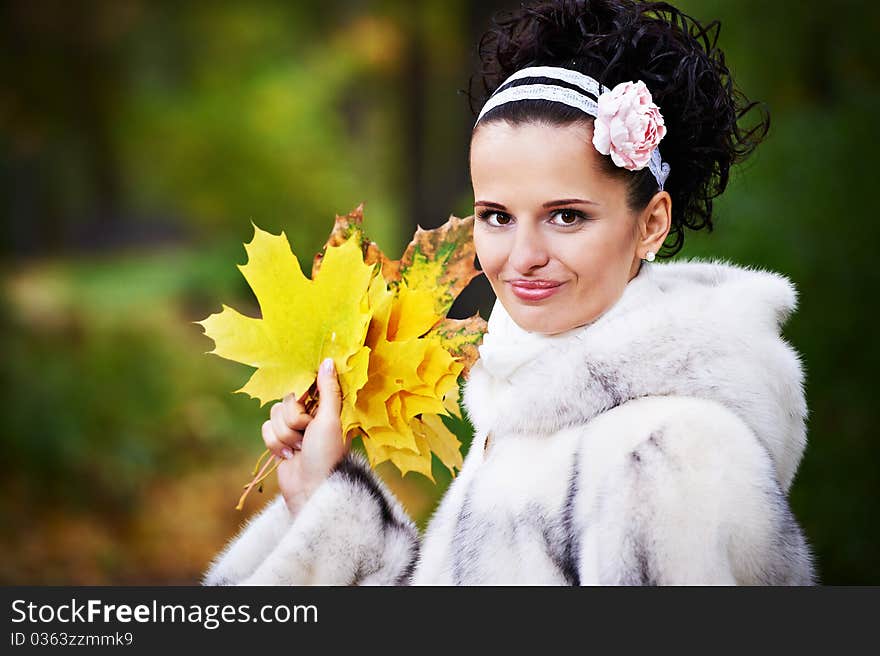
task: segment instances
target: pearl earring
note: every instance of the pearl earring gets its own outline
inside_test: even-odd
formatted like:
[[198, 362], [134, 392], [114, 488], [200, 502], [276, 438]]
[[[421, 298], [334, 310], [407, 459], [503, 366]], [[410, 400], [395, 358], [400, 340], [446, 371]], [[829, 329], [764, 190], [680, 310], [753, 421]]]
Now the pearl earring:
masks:
[[648, 251], [646, 254], [645, 259], [649, 262], [653, 262], [655, 258], [655, 253], [652, 251]]

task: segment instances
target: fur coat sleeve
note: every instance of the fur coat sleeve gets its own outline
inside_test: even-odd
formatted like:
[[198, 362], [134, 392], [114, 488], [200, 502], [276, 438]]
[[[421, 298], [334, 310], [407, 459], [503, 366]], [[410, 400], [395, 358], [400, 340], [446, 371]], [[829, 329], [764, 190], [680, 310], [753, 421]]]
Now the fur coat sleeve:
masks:
[[203, 577], [202, 585], [394, 585], [406, 582], [413, 569], [418, 552], [419, 535], [417, 528], [394, 496], [377, 475], [371, 471], [365, 458], [352, 450], [317, 489], [296, 517], [292, 519], [280, 493], [247, 523], [215, 559]]

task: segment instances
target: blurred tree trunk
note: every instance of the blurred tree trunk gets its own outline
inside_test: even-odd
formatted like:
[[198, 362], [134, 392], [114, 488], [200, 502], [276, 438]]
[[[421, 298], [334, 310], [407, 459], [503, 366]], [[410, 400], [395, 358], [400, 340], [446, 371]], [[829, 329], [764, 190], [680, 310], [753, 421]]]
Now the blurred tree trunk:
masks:
[[[121, 52], [122, 40], [139, 16], [128, 4], [96, 0], [83, 4], [61, 3], [34, 3], [18, 0], [2, 5], [0, 66], [6, 85], [3, 95], [4, 112], [0, 117], [8, 146], [4, 192], [11, 215], [0, 241], [10, 251], [22, 253], [63, 248], [70, 237], [72, 226], [84, 222], [87, 228], [78, 235], [87, 248], [105, 239], [121, 216], [122, 192], [121, 174], [112, 131], [125, 83]], [[72, 196], [58, 198], [49, 190], [61, 190]], [[81, 179], [84, 193], [77, 197]]]

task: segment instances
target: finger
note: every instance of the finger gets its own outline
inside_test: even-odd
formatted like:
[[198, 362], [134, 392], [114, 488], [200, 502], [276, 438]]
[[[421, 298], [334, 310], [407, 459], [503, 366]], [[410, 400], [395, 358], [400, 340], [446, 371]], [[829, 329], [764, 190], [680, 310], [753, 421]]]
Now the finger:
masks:
[[289, 427], [285, 422], [283, 415], [283, 409], [281, 403], [275, 403], [270, 410], [270, 421], [277, 440], [289, 446], [292, 446], [298, 433]]
[[320, 402], [315, 418], [321, 418], [323, 422], [339, 421], [342, 401], [340, 388], [334, 364], [332, 358], [327, 358], [319, 369], [317, 383]]
[[289, 447], [278, 440], [273, 430], [271, 420], [266, 420], [262, 425], [262, 436], [267, 448], [276, 456], [287, 459], [293, 457], [293, 450]]
[[305, 429], [313, 417], [305, 412], [305, 408], [294, 400], [288, 400], [293, 397], [286, 397], [282, 405], [282, 416], [286, 425], [290, 428], [296, 430], [301, 431]]
[[283, 403], [286, 411], [290, 412], [292, 417], [298, 414], [306, 412], [304, 400], [307, 394], [304, 394], [302, 400], [298, 399], [293, 393], [284, 396]]

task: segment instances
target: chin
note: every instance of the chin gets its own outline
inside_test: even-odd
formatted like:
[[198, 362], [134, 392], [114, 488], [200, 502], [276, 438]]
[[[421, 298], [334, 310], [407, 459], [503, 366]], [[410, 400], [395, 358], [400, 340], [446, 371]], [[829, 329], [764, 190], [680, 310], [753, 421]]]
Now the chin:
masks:
[[567, 330], [566, 326], [559, 321], [556, 308], [552, 306], [539, 306], [523, 304], [519, 299], [514, 299], [516, 311], [510, 315], [518, 326], [526, 331], [550, 335]]
[[529, 332], [551, 335], [562, 333], [587, 324], [595, 320], [597, 316], [565, 316], [570, 308], [570, 302], [543, 304], [539, 305], [526, 303], [514, 296], [504, 306], [513, 310], [508, 312], [516, 324], [521, 328]]

